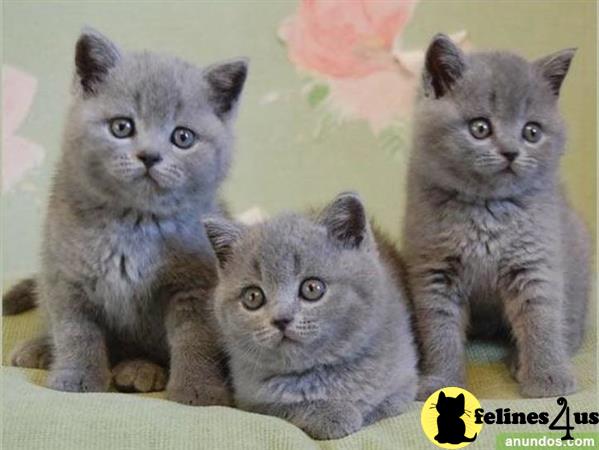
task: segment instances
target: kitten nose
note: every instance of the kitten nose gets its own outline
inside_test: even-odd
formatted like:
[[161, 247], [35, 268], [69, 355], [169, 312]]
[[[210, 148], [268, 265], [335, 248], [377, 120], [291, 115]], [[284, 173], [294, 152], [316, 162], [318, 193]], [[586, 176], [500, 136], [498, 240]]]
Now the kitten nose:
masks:
[[162, 159], [161, 155], [157, 153], [145, 152], [141, 152], [136, 155], [139, 160], [142, 161], [146, 168], [149, 169], [153, 166], [161, 161]]
[[507, 150], [500, 153], [510, 162], [513, 162], [517, 157], [519, 154], [519, 152], [517, 151]]
[[284, 331], [289, 324], [291, 323], [291, 319], [287, 318], [281, 318], [277, 319], [272, 319], [272, 324], [281, 331]]

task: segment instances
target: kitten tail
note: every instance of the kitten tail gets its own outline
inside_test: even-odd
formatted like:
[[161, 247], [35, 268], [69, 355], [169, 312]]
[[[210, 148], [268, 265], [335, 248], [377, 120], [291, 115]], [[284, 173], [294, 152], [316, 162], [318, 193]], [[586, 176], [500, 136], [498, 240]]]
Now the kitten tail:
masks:
[[33, 278], [29, 278], [21, 281], [8, 291], [2, 298], [2, 315], [15, 315], [33, 308], [36, 306], [37, 294], [37, 284]]

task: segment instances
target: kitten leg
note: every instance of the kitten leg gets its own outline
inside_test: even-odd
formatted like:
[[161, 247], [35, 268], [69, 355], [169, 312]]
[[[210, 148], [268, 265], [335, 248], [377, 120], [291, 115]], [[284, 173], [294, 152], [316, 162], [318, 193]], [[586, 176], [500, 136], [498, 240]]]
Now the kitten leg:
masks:
[[203, 290], [197, 290], [193, 292], [177, 294], [170, 301], [167, 316], [167, 330], [171, 355], [170, 362], [170, 375], [167, 387], [167, 396], [170, 400], [189, 405], [219, 405], [228, 406], [232, 404], [232, 399], [230, 390], [226, 384], [223, 372], [224, 355], [217, 343], [217, 335], [212, 329], [214, 321], [201, 304], [212, 294]]
[[516, 373], [522, 395], [529, 397], [548, 397], [568, 394], [576, 391], [576, 384], [566, 349], [562, 319], [562, 306], [559, 296], [563, 291], [559, 274], [547, 267], [543, 268], [520, 264], [524, 268], [510, 270], [504, 278], [505, 313], [516, 341], [518, 358]]
[[91, 303], [83, 292], [64, 282], [59, 281], [44, 294], [51, 295], [47, 303], [52, 319], [52, 334], [54, 349], [54, 356], [47, 382], [49, 388], [63, 391], [76, 392], [95, 392], [106, 391], [110, 382], [110, 375], [107, 351], [104, 334], [96, 320], [97, 312]]
[[119, 363], [112, 369], [113, 380], [116, 388], [122, 392], [143, 392], [141, 393], [161, 391], [165, 389], [167, 378], [167, 374], [165, 369], [161, 366], [150, 361], [138, 359], [126, 360]]
[[590, 251], [592, 247], [591, 240], [586, 226], [574, 211], [568, 208], [564, 213], [564, 229], [569, 230], [562, 235], [563, 242], [564, 260], [565, 308], [563, 319], [566, 327], [566, 341], [567, 349], [570, 354], [576, 352], [583, 342], [585, 327], [585, 322], [588, 317], [587, 313], [590, 295], [591, 282]]
[[449, 268], [441, 269], [441, 266], [433, 269], [427, 268], [413, 277], [413, 291], [414, 311], [416, 322], [416, 332], [422, 355], [421, 366], [423, 373], [419, 383], [418, 400], [426, 400], [434, 391], [447, 386], [463, 386], [465, 382], [465, 351], [464, 347], [466, 322], [465, 311], [465, 302], [454, 270]]
[[50, 337], [47, 335], [42, 335], [35, 338], [19, 343], [11, 353], [10, 357], [10, 361], [13, 366], [36, 369], [43, 369], [45, 370], [49, 368], [52, 360], [52, 346]]
[[313, 438], [319, 440], [338, 439], [358, 431], [363, 427], [363, 415], [354, 404], [346, 401], [330, 401], [320, 400], [289, 404], [270, 404], [252, 405], [250, 410], [258, 413], [276, 416], [285, 419], [303, 430]]
[[516, 380], [517, 380], [519, 365], [519, 357], [517, 348], [515, 346], [510, 349], [508, 354], [506, 358], [505, 357], [505, 362], [509, 369], [511, 376]]

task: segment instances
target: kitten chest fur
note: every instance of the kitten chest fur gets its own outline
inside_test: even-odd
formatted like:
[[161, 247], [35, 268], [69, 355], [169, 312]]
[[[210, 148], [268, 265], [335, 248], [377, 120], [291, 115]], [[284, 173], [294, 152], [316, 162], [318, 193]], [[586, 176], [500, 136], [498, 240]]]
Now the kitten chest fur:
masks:
[[561, 263], [555, 247], [559, 247], [560, 226], [558, 212], [550, 203], [551, 192], [532, 198], [520, 198], [471, 202], [445, 193], [443, 197], [418, 195], [419, 209], [413, 208], [418, 217], [408, 217], [408, 221], [419, 224], [422, 229], [420, 238], [426, 240], [426, 245], [413, 249], [407, 241], [407, 251], [413, 254], [420, 253], [416, 258], [422, 262], [422, 269], [431, 276], [444, 277], [459, 286], [461, 297], [467, 299], [469, 310], [486, 319], [482, 326], [488, 327], [491, 321], [499, 322], [497, 313], [502, 307], [497, 288], [501, 280], [514, 275], [519, 270], [525, 270], [540, 260], [552, 261], [558, 267]]
[[138, 322], [138, 310], [150, 307], [152, 286], [156, 280], [166, 253], [162, 228], [172, 226], [167, 223], [161, 223], [150, 216], [128, 212], [121, 220], [106, 221], [104, 232], [99, 234], [96, 243], [97, 253], [91, 256], [89, 263], [96, 269], [95, 273], [97, 277], [95, 284], [89, 290], [90, 299], [104, 307], [108, 322], [118, 327]]
[[157, 346], [161, 351], [165, 351], [163, 309], [155, 289], [160, 277], [165, 269], [164, 264], [169, 254], [169, 241], [184, 229], [185, 217], [178, 216], [176, 223], [173, 219], [164, 220], [148, 213], [144, 214], [131, 209], [119, 211], [100, 207], [91, 210], [74, 212], [71, 204], [53, 200], [50, 207], [54, 206], [48, 220], [45, 256], [44, 260], [48, 273], [56, 273], [81, 288], [90, 302], [97, 306], [103, 322], [122, 339], [140, 344]]

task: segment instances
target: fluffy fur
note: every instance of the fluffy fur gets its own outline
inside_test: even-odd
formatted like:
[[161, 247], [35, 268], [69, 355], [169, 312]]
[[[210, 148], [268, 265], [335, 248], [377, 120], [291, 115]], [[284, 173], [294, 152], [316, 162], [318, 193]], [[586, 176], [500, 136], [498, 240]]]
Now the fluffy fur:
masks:
[[[217, 280], [216, 262], [200, 219], [206, 214], [220, 214], [216, 193], [228, 169], [232, 154], [233, 128], [236, 104], [246, 76], [246, 62], [233, 61], [201, 69], [173, 57], [146, 52], [138, 53], [122, 52], [115, 44], [93, 30], [85, 29], [76, 44], [76, 70], [73, 100], [66, 122], [63, 151], [54, 180], [46, 218], [41, 271], [38, 278], [39, 303], [48, 320], [48, 334], [23, 345], [13, 354], [13, 364], [32, 367], [50, 366], [48, 386], [62, 391], [105, 391], [111, 380], [111, 367], [117, 387], [125, 391], [146, 391], [162, 389], [166, 381], [165, 367], [170, 366], [167, 394], [170, 399], [189, 404], [229, 404], [230, 396], [222, 372], [222, 355], [217, 343], [208, 306]], [[196, 134], [195, 144], [185, 150], [174, 145], [173, 129], [184, 126]], [[118, 138], [110, 130], [114, 118], [130, 118], [135, 125], [130, 137]]]
[[[287, 213], [264, 223], [248, 227], [218, 220], [207, 220], [206, 229], [221, 264], [221, 278], [215, 294], [215, 311], [230, 359], [236, 404], [243, 409], [285, 418], [317, 439], [339, 438], [377, 420], [401, 413], [415, 397], [417, 384], [416, 357], [401, 276], [401, 266], [398, 254], [388, 241], [373, 234], [360, 201], [354, 194], [342, 194], [315, 218]], [[326, 292], [318, 301], [309, 301], [301, 297], [302, 281], [318, 277], [326, 286]], [[242, 303], [245, 293], [252, 286], [261, 288], [266, 304], [255, 310], [248, 310]]]
[[[560, 88], [574, 53], [570, 48], [531, 63], [513, 54], [501, 52], [463, 54], [446, 36], [438, 35], [428, 49], [423, 87], [416, 106], [414, 140], [409, 175], [404, 248], [422, 358], [423, 375], [418, 396], [423, 400], [438, 388], [465, 384], [464, 342], [467, 335], [510, 335], [514, 345], [513, 372], [520, 384], [522, 394], [531, 397], [556, 396], [574, 392], [575, 382], [568, 356], [581, 344], [589, 287], [589, 237], [581, 221], [568, 204], [558, 181], [559, 160], [564, 151], [565, 129], [557, 104]], [[478, 140], [471, 132], [472, 121], [483, 118], [490, 124], [491, 134]], [[540, 126], [541, 134], [537, 142], [526, 141], [523, 130], [528, 122]]]

